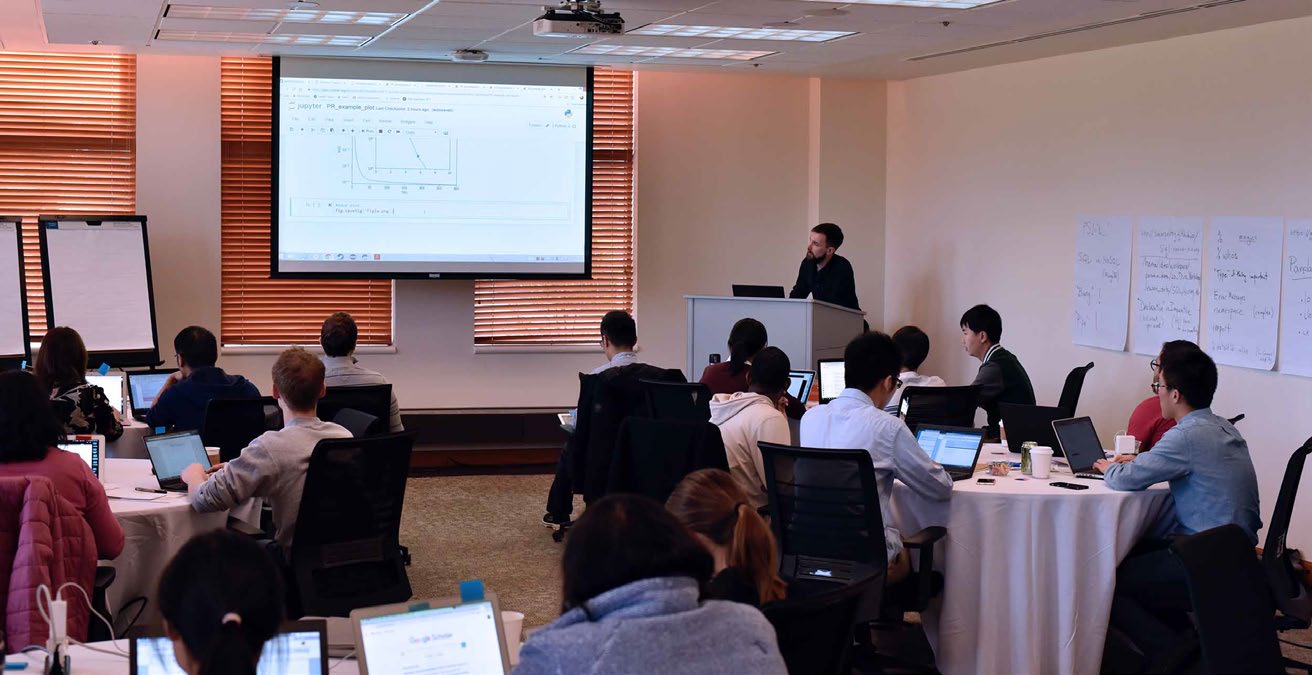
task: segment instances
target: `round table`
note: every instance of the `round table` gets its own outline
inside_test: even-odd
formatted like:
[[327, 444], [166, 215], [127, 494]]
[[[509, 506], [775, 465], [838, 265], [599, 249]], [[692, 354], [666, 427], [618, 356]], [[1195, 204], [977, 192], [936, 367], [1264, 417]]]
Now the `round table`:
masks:
[[106, 457], [115, 458], [147, 459], [148, 455], [144, 443], [144, 437], [150, 435], [151, 429], [145, 424], [133, 418], [124, 418], [122, 422], [124, 431], [123, 435], [115, 441], [106, 443]]
[[[193, 510], [185, 494], [179, 493], [156, 495], [137, 492], [136, 487], [159, 488], [148, 460], [111, 458], [103, 462], [102, 479], [109, 497], [111, 510], [124, 530], [125, 546], [119, 557], [110, 562], [116, 570], [116, 579], [106, 591], [110, 611], [117, 614], [127, 602], [140, 597], [153, 598], [162, 571], [183, 544], [197, 534], [226, 527], [229, 512], [198, 513]], [[260, 506], [259, 500], [252, 500], [231, 511], [231, 515], [258, 526]], [[137, 625], [153, 626], [158, 624], [159, 614], [154, 602], [149, 601]], [[149, 502], [139, 499], [153, 497]]]
[[[98, 642], [90, 645], [94, 650], [85, 646], [73, 645], [69, 651], [73, 671], [79, 675], [127, 675], [130, 671], [129, 658], [126, 653], [117, 653], [113, 642]], [[357, 662], [353, 659], [329, 658], [330, 672], [334, 675], [355, 675], [359, 672]], [[26, 670], [17, 672], [35, 673], [40, 672], [44, 657], [44, 652], [33, 652], [22, 655], [8, 655], [8, 659], [14, 662], [26, 662], [30, 664]], [[125, 652], [129, 650], [129, 640], [120, 638], [116, 645]]]
[[[893, 525], [906, 535], [932, 525], [947, 526], [947, 535], [936, 552], [945, 580], [943, 594], [921, 615], [926, 634], [935, 651], [937, 666], [942, 673], [1098, 673], [1119, 562], [1171, 505], [1165, 483], [1141, 492], [1114, 492], [1100, 480], [1076, 478], [1062, 465], [1046, 481], [1022, 476], [1017, 468], [991, 486], [976, 482], [985, 472], [954, 484], [952, 497], [947, 503], [924, 500], [896, 481], [890, 507]], [[1087, 490], [1074, 491], [1049, 485], [1050, 480], [1087, 485]], [[1008, 458], [984, 454], [980, 462]]]

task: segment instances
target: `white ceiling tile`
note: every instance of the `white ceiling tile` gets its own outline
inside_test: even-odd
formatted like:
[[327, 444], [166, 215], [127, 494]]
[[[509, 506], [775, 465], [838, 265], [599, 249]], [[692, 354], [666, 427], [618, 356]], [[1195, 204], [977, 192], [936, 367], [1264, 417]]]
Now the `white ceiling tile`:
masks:
[[42, 11], [47, 14], [72, 14], [106, 16], [114, 16], [122, 18], [146, 18], [153, 21], [158, 15], [161, 9], [159, 3], [135, 0], [44, 0], [40, 4]]
[[103, 44], [115, 44], [134, 47], [144, 46], [153, 34], [153, 19], [144, 21], [137, 17], [121, 17], [63, 14], [51, 14], [44, 17], [47, 38], [50, 44], [87, 44], [93, 41], [99, 41]]
[[253, 32], [266, 33], [272, 31], [277, 24], [271, 21], [242, 21], [220, 20], [184, 19], [166, 17], [160, 21], [160, 28], [172, 30], [184, 30], [214, 32]]

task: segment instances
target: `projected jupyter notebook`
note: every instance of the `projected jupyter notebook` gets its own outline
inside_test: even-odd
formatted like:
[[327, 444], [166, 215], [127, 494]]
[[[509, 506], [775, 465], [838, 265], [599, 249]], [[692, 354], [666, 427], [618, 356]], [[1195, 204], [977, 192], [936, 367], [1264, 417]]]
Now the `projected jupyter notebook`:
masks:
[[498, 605], [494, 594], [487, 594], [484, 599], [462, 604], [458, 598], [413, 602], [351, 611], [351, 618], [356, 630], [357, 657], [360, 675], [390, 675], [396, 673], [438, 673], [446, 675], [507, 673], [509, 661]]

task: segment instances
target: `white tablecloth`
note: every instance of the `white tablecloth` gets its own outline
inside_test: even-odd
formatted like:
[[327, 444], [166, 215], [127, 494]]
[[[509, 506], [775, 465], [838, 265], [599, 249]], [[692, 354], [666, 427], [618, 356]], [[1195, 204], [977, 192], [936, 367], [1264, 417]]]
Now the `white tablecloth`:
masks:
[[[105, 653], [76, 645], [70, 648], [72, 671], [78, 675], [126, 675], [130, 672], [127, 654]], [[332, 675], [359, 675], [358, 663], [353, 659], [340, 660], [336, 658], [329, 658], [329, 664]], [[44, 659], [44, 653], [34, 652], [27, 655], [9, 655], [8, 659], [17, 662], [28, 661], [31, 665], [25, 670], [16, 672], [25, 673], [39, 673]], [[115, 652], [114, 644], [110, 642], [101, 642], [90, 645], [101, 650]], [[125, 651], [129, 649], [128, 641], [121, 639], [117, 644]]]
[[150, 433], [150, 429], [147, 425], [132, 418], [123, 419], [124, 434], [115, 441], [107, 443], [106, 457], [113, 458], [147, 459], [148, 455], [144, 443], [144, 437]]
[[[150, 461], [140, 459], [106, 459], [102, 472], [102, 479], [110, 496], [111, 509], [124, 530], [126, 542], [123, 552], [111, 564], [116, 568], [116, 579], [108, 589], [107, 598], [111, 611], [117, 613], [129, 601], [140, 596], [151, 599], [137, 625], [158, 625], [160, 616], [153, 600], [160, 575], [167, 564], [185, 542], [197, 534], [225, 527], [229, 512], [199, 513], [192, 510], [185, 495], [172, 492], [152, 501], [116, 500], [115, 495], [132, 496], [149, 496], [135, 491], [135, 487], [158, 488], [158, 482], [151, 472]], [[234, 510], [233, 515], [258, 526], [260, 509], [259, 500], [253, 500]]]
[[[979, 485], [975, 479], [955, 483], [950, 502], [928, 502], [897, 481], [891, 505], [893, 523], [905, 536], [931, 525], [947, 526], [948, 533], [936, 551], [936, 562], [946, 578], [943, 593], [922, 616], [925, 631], [935, 651], [938, 670], [948, 675], [960, 673], [1061, 673], [1096, 674], [1099, 670], [1115, 581], [1116, 567], [1169, 506], [1169, 492], [1163, 484], [1143, 492], [1115, 492], [1098, 480], [1076, 479], [1067, 470], [1043, 481], [1025, 477], [1015, 470], [1007, 477], [998, 477], [994, 486]], [[1090, 485], [1088, 490], [1074, 491], [1048, 485], [1049, 479]]]

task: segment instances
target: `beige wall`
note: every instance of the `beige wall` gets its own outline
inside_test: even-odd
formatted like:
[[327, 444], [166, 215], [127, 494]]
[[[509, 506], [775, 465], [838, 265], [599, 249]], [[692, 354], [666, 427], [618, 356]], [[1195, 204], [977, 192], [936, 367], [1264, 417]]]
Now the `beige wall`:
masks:
[[[1004, 314], [1004, 343], [1019, 355], [1032, 377], [1040, 403], [1055, 404], [1065, 373], [1075, 365], [1095, 360], [1079, 409], [1092, 417], [1105, 439], [1124, 426], [1131, 408], [1150, 393], [1148, 358], [1075, 346], [1070, 331], [1075, 220], [1079, 214], [1309, 216], [1312, 212], [1312, 81], [1306, 75], [1312, 56], [1312, 19], [1299, 19], [1201, 35], [889, 84], [889, 122], [886, 311], [888, 328], [915, 321], [935, 339], [927, 368], [953, 382], [967, 382], [977, 366], [959, 348], [958, 318], [972, 303], [989, 302]], [[1261, 484], [1264, 517], [1270, 516], [1286, 459], [1311, 434], [1312, 380], [1223, 366], [1214, 409], [1221, 414], [1247, 413], [1239, 428], [1249, 441]], [[1312, 537], [1312, 521], [1296, 521], [1295, 540]]]
[[[643, 73], [639, 77], [637, 317], [644, 360], [673, 367], [684, 365], [685, 293], [726, 293], [733, 282], [792, 284], [812, 220], [810, 208], [844, 223], [851, 242], [842, 251], [857, 264], [859, 292], [869, 307], [880, 304], [883, 225], [883, 82], [824, 85], [824, 98], [813, 100], [806, 78]], [[150, 218], [161, 353], [170, 360], [172, 336], [185, 324], [219, 325], [219, 86], [217, 57], [140, 56], [138, 67], [138, 208]], [[601, 353], [473, 353], [473, 282], [398, 282], [395, 298], [395, 354], [363, 354], [364, 362], [392, 379], [404, 408], [568, 407], [577, 393], [575, 373], [601, 363]], [[219, 365], [250, 377], [267, 392], [272, 354], [223, 354]], [[855, 153], [868, 177], [849, 173], [819, 192], [807, 178], [815, 172], [830, 178]], [[848, 138], [845, 149], [811, 148], [813, 134], [833, 146], [836, 138]], [[824, 106], [824, 119], [810, 120], [831, 95], [839, 102]]]

